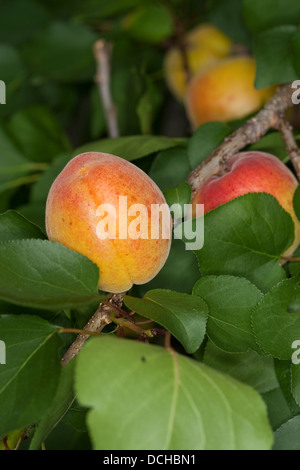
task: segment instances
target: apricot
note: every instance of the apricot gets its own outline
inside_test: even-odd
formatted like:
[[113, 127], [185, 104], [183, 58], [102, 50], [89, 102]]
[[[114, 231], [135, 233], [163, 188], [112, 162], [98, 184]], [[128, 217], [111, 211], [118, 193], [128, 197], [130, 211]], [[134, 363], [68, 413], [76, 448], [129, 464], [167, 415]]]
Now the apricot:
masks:
[[[147, 174], [131, 163], [115, 155], [95, 152], [87, 152], [74, 157], [66, 166], [52, 184], [48, 195], [46, 207], [46, 229], [49, 240], [59, 242], [67, 247], [84, 255], [95, 263], [99, 268], [99, 289], [107, 292], [120, 293], [129, 290], [133, 284], [143, 284], [151, 280], [162, 268], [168, 256], [171, 243], [170, 229], [171, 223], [170, 212], [162, 192]], [[164, 207], [165, 216], [152, 217], [152, 207]], [[141, 215], [146, 216], [142, 220]]]
[[256, 62], [252, 57], [244, 56], [238, 56], [230, 58], [223, 59], [201, 71], [190, 83], [187, 90], [185, 104], [188, 118], [194, 129], [205, 122], [218, 121], [225, 122], [245, 117], [261, 108], [271, 97], [275, 91], [275, 87], [270, 87], [258, 90], [254, 88], [254, 83], [256, 71]]
[[[190, 73], [192, 77], [204, 67], [210, 64], [214, 63], [218, 60], [228, 56], [231, 52], [232, 42], [227, 36], [211, 24], [202, 24], [186, 34], [185, 41], [186, 56]], [[179, 101], [183, 101], [187, 86], [187, 79], [183, 60], [182, 53], [178, 47], [171, 47], [166, 54], [164, 62], [164, 72], [167, 83], [171, 91]]]
[[221, 176], [214, 175], [208, 176], [199, 187], [193, 196], [191, 203], [193, 207], [193, 215], [195, 215], [195, 204], [204, 204], [204, 214], [225, 203], [245, 194], [263, 192], [270, 194], [276, 198], [281, 206], [289, 213], [293, 220], [295, 227], [295, 238], [293, 244], [284, 255], [288, 256], [292, 254], [299, 244], [300, 240], [300, 223], [294, 211], [293, 204], [293, 198], [298, 182], [293, 173], [274, 155], [263, 152], [248, 151], [238, 153], [230, 157], [228, 161], [228, 171]]

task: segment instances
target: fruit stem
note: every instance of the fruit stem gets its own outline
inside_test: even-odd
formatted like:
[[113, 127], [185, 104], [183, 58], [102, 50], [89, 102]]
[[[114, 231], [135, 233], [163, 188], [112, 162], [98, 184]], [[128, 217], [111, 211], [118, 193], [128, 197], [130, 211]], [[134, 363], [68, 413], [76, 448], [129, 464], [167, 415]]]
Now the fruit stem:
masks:
[[291, 256], [289, 257], [282, 257], [281, 260], [285, 261], [294, 262], [298, 262], [300, 261], [300, 257], [295, 257]]
[[166, 349], [172, 349], [171, 344], [171, 335], [169, 331], [166, 331], [164, 344]]
[[[135, 323], [134, 321], [131, 317], [134, 313], [133, 311], [129, 313], [127, 313], [121, 308], [115, 305], [113, 305], [112, 308], [116, 311], [123, 317], [124, 317], [129, 321], [133, 323]], [[108, 301], [104, 300], [103, 303], [109, 306], [111, 306]]]
[[140, 335], [145, 335], [150, 338], [154, 337], [153, 333], [151, 329], [145, 330], [141, 328], [137, 325], [131, 321], [129, 321], [112, 313], [111, 312], [110, 317], [111, 321], [119, 325], [123, 328], [127, 328], [132, 330]]
[[[63, 328], [59, 330], [59, 333], [74, 333], [87, 335], [92, 336], [100, 336], [100, 331], [96, 332], [94, 332], [86, 330], [74, 328]], [[103, 324], [101, 328], [101, 330], [107, 325], [105, 324]]]

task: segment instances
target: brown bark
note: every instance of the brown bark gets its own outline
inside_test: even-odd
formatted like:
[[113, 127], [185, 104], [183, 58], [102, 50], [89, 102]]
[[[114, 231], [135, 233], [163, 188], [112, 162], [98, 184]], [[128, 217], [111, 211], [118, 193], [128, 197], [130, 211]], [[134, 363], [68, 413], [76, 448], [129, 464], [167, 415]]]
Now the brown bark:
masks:
[[[115, 294], [107, 301], [112, 304], [111, 308], [107, 303], [101, 303], [95, 313], [88, 322], [83, 329], [89, 332], [100, 332], [107, 324], [111, 323], [110, 312], [114, 312], [113, 306], [122, 307], [122, 294]], [[85, 335], [80, 333], [65, 354], [62, 359], [62, 365], [66, 366], [71, 359], [77, 355], [87, 339], [89, 338], [89, 334]]]
[[262, 110], [249, 120], [242, 126], [226, 138], [221, 145], [216, 148], [210, 156], [191, 172], [187, 179], [192, 188], [193, 192], [211, 175], [222, 175], [226, 170], [228, 158], [241, 150], [245, 147], [258, 141], [272, 128], [280, 131], [285, 142], [290, 157], [298, 177], [300, 180], [300, 156], [298, 148], [292, 132], [291, 124], [287, 122], [283, 116], [286, 109], [293, 106], [292, 97], [294, 90], [290, 83], [278, 88], [275, 94]]

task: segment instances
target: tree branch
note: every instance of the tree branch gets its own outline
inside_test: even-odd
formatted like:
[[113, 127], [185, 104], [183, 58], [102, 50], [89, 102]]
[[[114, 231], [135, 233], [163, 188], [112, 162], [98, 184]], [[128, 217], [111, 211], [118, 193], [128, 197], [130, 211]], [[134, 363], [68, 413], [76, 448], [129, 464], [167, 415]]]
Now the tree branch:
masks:
[[100, 39], [94, 43], [94, 55], [97, 65], [97, 73], [95, 78], [99, 91], [103, 105], [106, 120], [108, 128], [108, 133], [111, 138], [115, 138], [119, 136], [119, 132], [117, 116], [117, 109], [112, 99], [110, 87], [111, 81], [111, 62], [112, 44]]
[[194, 193], [197, 189], [206, 179], [212, 175], [221, 175], [226, 172], [227, 162], [230, 156], [238, 152], [246, 146], [254, 143], [260, 140], [267, 132], [271, 128], [280, 130], [286, 144], [288, 152], [298, 177], [300, 178], [300, 154], [292, 132], [291, 126], [287, 121], [283, 121], [283, 115], [285, 110], [293, 106], [292, 95], [294, 91], [289, 83], [278, 88], [275, 94], [263, 109], [250, 119], [242, 126], [225, 139], [221, 145], [215, 149], [209, 157], [190, 173], [187, 180], [191, 186]]
[[83, 329], [87, 331], [87, 335], [79, 334], [75, 340], [69, 348], [65, 354], [62, 359], [62, 363], [63, 367], [67, 365], [71, 359], [77, 355], [87, 339], [89, 338], [91, 332], [99, 332], [107, 325], [112, 322], [109, 314], [114, 311], [114, 305], [118, 307], [122, 306], [122, 294], [115, 294], [107, 301], [112, 305], [110, 306], [106, 303], [101, 302], [98, 308], [95, 313], [88, 322]]

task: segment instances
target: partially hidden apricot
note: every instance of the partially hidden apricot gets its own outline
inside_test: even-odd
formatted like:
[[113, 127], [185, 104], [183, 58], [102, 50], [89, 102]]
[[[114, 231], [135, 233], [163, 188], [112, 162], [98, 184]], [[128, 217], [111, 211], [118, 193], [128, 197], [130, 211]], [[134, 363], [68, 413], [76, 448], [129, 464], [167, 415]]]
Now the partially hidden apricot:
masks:
[[221, 60], [203, 70], [192, 80], [187, 89], [185, 104], [188, 117], [193, 127], [196, 128], [205, 122], [218, 121], [225, 122], [242, 118], [258, 110], [271, 98], [275, 91], [275, 86], [257, 90], [254, 85], [256, 70], [256, 63], [253, 57], [247, 56], [236, 56]]
[[194, 217], [196, 212], [196, 204], [204, 204], [204, 211], [205, 213], [237, 197], [250, 193], [257, 193], [264, 192], [275, 197], [279, 203], [290, 215], [294, 223], [295, 229], [295, 236], [293, 244], [289, 247], [284, 256], [291, 256], [300, 243], [300, 223], [295, 213], [293, 206], [293, 199], [295, 191], [298, 186], [298, 182], [296, 178], [286, 165], [275, 156], [268, 153], [256, 151], [249, 151], [247, 152], [240, 152], [230, 157], [227, 163], [228, 167], [226, 172], [221, 176], [213, 174], [207, 177], [197, 189], [192, 199], [193, 211]]
[[[186, 56], [187, 64], [191, 76], [194, 76], [205, 67], [225, 57], [229, 56], [232, 46], [232, 41], [212, 24], [201, 24], [186, 34], [184, 41], [184, 45]], [[187, 80], [182, 52], [178, 47], [171, 47], [166, 54], [164, 62], [164, 71], [167, 84], [174, 95], [179, 101], [183, 101], [187, 87]]]

